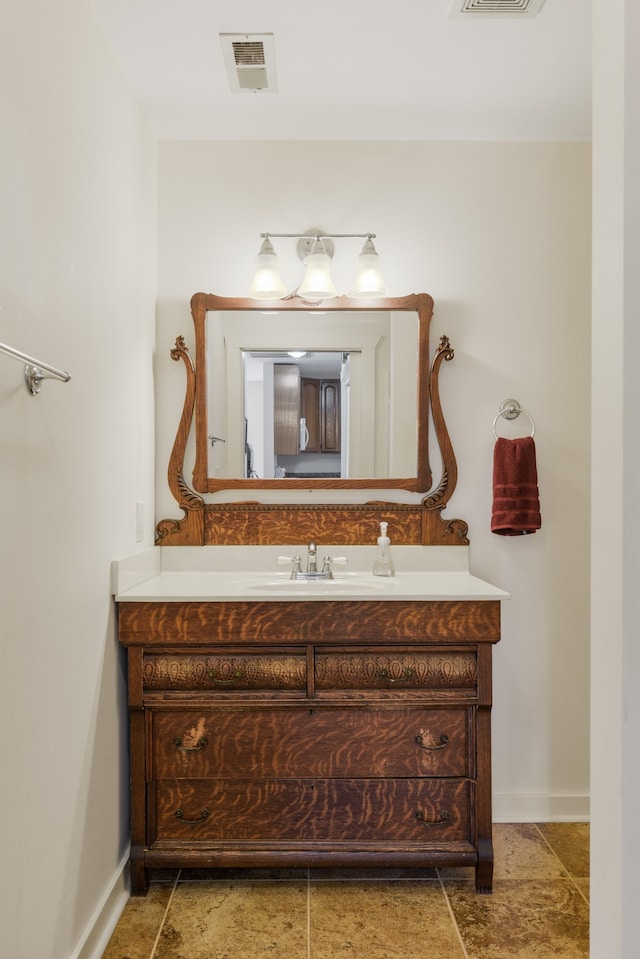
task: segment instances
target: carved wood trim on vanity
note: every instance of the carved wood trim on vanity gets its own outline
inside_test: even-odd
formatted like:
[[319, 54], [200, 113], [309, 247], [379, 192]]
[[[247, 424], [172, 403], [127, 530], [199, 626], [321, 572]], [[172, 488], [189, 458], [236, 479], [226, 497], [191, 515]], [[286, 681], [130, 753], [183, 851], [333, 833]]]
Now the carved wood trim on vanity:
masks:
[[423, 504], [411, 505], [372, 502], [365, 504], [312, 505], [298, 504], [279, 505], [254, 503], [208, 504], [204, 507], [204, 545], [288, 545], [292, 543], [315, 541], [344, 545], [357, 545], [374, 541], [382, 520], [389, 523], [394, 535], [394, 542], [399, 545], [418, 545], [422, 544], [457, 545], [468, 543], [466, 524], [460, 521], [443, 522], [437, 513], [428, 510]]
[[159, 521], [156, 531], [156, 544], [161, 545], [201, 545], [204, 540], [204, 499], [190, 488], [184, 477], [184, 457], [194, 412], [196, 383], [195, 378], [195, 367], [183, 337], [179, 335], [170, 355], [174, 361], [183, 360], [186, 371], [185, 401], [168, 466], [168, 483], [172, 493], [183, 513], [183, 520], [167, 519]]

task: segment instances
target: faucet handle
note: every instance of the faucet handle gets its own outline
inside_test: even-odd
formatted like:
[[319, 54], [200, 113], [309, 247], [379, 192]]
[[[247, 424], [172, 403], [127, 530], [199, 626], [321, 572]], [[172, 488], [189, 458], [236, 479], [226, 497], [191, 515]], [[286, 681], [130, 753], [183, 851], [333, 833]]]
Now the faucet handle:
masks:
[[347, 557], [342, 556], [332, 557], [327, 555], [323, 557], [323, 563], [322, 572], [330, 572], [333, 565], [347, 565], [348, 561]]
[[293, 567], [291, 577], [293, 579], [297, 578], [297, 574], [301, 572], [301, 567], [302, 561], [300, 555], [295, 555], [291, 557], [281, 555], [277, 557], [276, 561], [278, 565], [290, 565]]

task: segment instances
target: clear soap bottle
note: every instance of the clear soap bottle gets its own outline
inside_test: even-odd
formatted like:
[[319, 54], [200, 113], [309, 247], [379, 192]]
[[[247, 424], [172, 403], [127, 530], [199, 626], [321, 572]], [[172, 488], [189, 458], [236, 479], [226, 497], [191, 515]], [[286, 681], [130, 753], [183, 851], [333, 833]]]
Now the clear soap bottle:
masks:
[[395, 575], [395, 570], [391, 554], [391, 547], [390, 540], [387, 534], [388, 523], [384, 522], [380, 522], [380, 535], [377, 540], [377, 553], [373, 568], [373, 574], [379, 576], [385, 576], [390, 577]]

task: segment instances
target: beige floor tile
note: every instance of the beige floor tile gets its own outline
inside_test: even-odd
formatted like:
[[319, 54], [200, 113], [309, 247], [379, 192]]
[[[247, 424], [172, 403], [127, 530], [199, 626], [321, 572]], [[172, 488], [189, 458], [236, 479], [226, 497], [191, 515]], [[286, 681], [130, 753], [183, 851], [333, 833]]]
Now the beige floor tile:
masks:
[[[493, 829], [494, 861], [494, 882], [499, 879], [550, 879], [563, 877], [568, 874], [534, 824], [519, 824], [494, 824]], [[456, 880], [475, 881], [475, 869], [468, 867], [438, 867], [438, 874], [443, 881]]]
[[153, 883], [150, 887], [146, 897], [134, 897], [130, 898], [104, 953], [102, 959], [149, 959], [172, 893], [172, 886], [166, 883], [158, 884]]
[[439, 883], [431, 881], [367, 882], [350, 881], [311, 884], [310, 927], [311, 959], [393, 959], [397, 957], [416, 959], [464, 959], [464, 953]]
[[547, 879], [560, 878], [568, 874], [541, 836], [535, 824], [495, 824], [493, 831], [494, 853], [494, 881], [501, 879]]
[[286, 883], [265, 881], [260, 883], [242, 882], [181, 883], [176, 888], [153, 959], [263, 959], [270, 957], [281, 959], [307, 959], [307, 886], [305, 882]]
[[571, 875], [577, 878], [589, 878], [590, 850], [590, 828], [588, 823], [559, 823], [542, 823], [537, 825], [544, 837]]
[[575, 884], [582, 894], [588, 903], [590, 900], [590, 880], [586, 879], [574, 878], [573, 880]]
[[446, 890], [469, 959], [574, 959], [589, 959], [588, 906], [570, 878], [547, 881], [510, 880], [496, 881], [492, 896], [477, 896], [469, 883], [447, 883]]
[[[177, 879], [177, 870], [155, 870], [148, 896], [130, 899], [102, 959], [150, 959], [157, 938], [153, 959], [310, 959], [441, 959], [588, 959], [589, 827], [587, 823], [537, 824], [496, 824], [494, 828], [495, 871], [493, 896], [476, 896], [473, 869], [344, 869], [184, 870]], [[457, 924], [452, 921], [447, 898]]]

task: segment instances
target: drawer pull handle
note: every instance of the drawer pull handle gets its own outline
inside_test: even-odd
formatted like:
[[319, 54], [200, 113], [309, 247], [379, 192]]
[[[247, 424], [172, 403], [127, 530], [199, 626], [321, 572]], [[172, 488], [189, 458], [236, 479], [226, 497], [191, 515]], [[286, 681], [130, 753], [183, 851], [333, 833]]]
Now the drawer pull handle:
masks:
[[227, 679], [220, 678], [219, 674], [213, 670], [209, 670], [208, 675], [209, 679], [218, 685], [231, 685], [243, 677], [243, 673], [240, 669], [235, 669], [231, 678]]
[[415, 743], [421, 748], [425, 750], [437, 750], [445, 748], [449, 743], [449, 737], [443, 733], [440, 737], [438, 744], [425, 744], [423, 734], [419, 733], [415, 735]]
[[173, 739], [174, 745], [183, 752], [195, 752], [202, 749], [208, 745], [208, 738], [204, 736], [197, 741], [196, 746], [189, 747], [183, 746], [183, 737], [177, 737]]
[[408, 682], [415, 674], [415, 668], [408, 667], [403, 671], [402, 675], [396, 678], [392, 676], [389, 670], [383, 667], [378, 670], [378, 677], [392, 684], [400, 684]]
[[450, 814], [448, 810], [440, 810], [440, 818], [432, 821], [426, 819], [424, 813], [416, 810], [415, 817], [417, 821], [428, 827], [432, 827], [444, 824], [449, 820]]
[[184, 813], [182, 809], [177, 809], [175, 813], [176, 818], [185, 824], [190, 825], [196, 825], [203, 822], [208, 818], [209, 814], [209, 810], [205, 808], [201, 811], [200, 818], [191, 820], [185, 818]]

